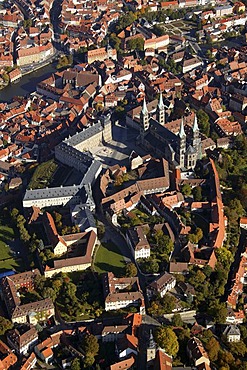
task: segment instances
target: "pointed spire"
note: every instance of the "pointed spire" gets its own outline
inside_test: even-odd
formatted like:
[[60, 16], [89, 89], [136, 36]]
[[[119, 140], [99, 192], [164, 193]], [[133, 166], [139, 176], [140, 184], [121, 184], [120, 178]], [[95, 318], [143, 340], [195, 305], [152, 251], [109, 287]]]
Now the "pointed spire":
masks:
[[158, 106], [160, 110], [164, 109], [164, 105], [162, 92], [160, 90], [159, 103], [158, 101]]
[[181, 139], [182, 138], [185, 136], [187, 135], [185, 135], [184, 126], [184, 121], [183, 116], [181, 120], [179, 135]]
[[199, 130], [197, 119], [197, 116], [195, 112], [193, 127], [192, 130], [193, 128], [193, 132], [195, 132]]
[[143, 115], [147, 115], [148, 113], [148, 111], [145, 97], [144, 97], [142, 109], [142, 113]]
[[149, 339], [148, 348], [155, 348], [156, 346], [155, 342], [153, 337], [152, 330], [150, 330], [150, 335]]

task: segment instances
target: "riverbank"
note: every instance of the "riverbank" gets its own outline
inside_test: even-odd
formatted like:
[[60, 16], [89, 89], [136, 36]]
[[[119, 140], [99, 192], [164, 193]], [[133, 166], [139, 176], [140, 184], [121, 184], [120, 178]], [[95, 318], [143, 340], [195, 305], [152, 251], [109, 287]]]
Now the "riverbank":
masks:
[[25, 70], [27, 71], [23, 70], [25, 71], [22, 70], [22, 76], [24, 76], [30, 74], [39, 70], [51, 64], [51, 62], [49, 61], [40, 65], [35, 66], [35, 69], [33, 70]]
[[24, 75], [18, 83], [14, 84], [10, 84], [6, 87], [0, 91], [0, 102], [9, 102], [16, 96], [25, 96], [35, 91], [36, 89], [36, 85], [43, 80], [49, 77], [53, 73], [57, 71], [56, 67], [56, 63], [49, 63], [47, 66], [43, 66], [39, 69]]

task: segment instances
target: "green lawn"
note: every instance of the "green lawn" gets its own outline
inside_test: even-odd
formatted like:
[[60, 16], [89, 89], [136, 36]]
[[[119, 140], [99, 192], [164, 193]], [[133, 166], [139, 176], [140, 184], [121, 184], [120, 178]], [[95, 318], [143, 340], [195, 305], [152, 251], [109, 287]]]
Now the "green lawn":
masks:
[[148, 215], [140, 210], [136, 208], [131, 211], [131, 212], [135, 214], [138, 218], [145, 220], [148, 220], [149, 219], [149, 215]]
[[10, 227], [5, 225], [0, 225], [0, 272], [2, 272], [8, 270], [18, 270], [20, 269], [21, 261], [14, 258], [9, 247], [8, 242], [13, 240], [15, 236], [14, 234], [14, 230]]
[[19, 260], [12, 258], [8, 258], [10, 259], [0, 261], [0, 272], [8, 271], [9, 270], [22, 271], [21, 264], [22, 266], [22, 260], [18, 259]]
[[48, 187], [52, 181], [54, 175], [58, 167], [58, 163], [57, 165], [53, 159], [39, 165], [35, 170], [35, 171], [28, 186], [29, 189], [40, 189]]
[[116, 276], [120, 277], [124, 274], [125, 268], [126, 262], [125, 264], [124, 258], [120, 253], [119, 249], [118, 248], [115, 244], [111, 243], [102, 243], [102, 244], [99, 248], [96, 254], [94, 264], [95, 270], [99, 273], [109, 272], [113, 272]]
[[0, 225], [0, 260], [6, 259], [12, 257], [9, 247], [6, 243], [8, 243], [8, 240], [12, 240], [14, 237], [14, 233], [13, 229], [7, 226]]

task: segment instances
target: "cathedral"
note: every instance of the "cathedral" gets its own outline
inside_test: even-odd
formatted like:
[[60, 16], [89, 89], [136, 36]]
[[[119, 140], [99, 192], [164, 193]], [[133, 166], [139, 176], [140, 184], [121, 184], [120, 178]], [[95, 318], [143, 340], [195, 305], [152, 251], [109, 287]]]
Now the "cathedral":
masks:
[[140, 115], [140, 129], [139, 142], [146, 150], [154, 152], [158, 156], [162, 156], [177, 168], [183, 170], [190, 169], [194, 169], [197, 161], [201, 156], [201, 137], [197, 121], [196, 113], [194, 115], [193, 122], [191, 122], [191, 117], [183, 117], [180, 119], [166, 123], [165, 118], [165, 107], [163, 101], [163, 97], [161, 92], [159, 99], [156, 112], [156, 117], [150, 117], [145, 98], [144, 99], [142, 109]]

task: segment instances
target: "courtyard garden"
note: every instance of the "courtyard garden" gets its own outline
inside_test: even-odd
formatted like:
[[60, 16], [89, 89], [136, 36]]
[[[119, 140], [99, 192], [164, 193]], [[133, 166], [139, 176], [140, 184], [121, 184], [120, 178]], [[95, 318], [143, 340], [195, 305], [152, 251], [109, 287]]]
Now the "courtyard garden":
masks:
[[119, 277], [124, 275], [126, 263], [118, 248], [115, 244], [111, 243], [110, 242], [106, 243], [103, 242], [99, 247], [97, 251], [95, 256], [94, 265], [95, 271], [101, 274], [102, 273], [108, 272], [112, 271], [115, 275], [115, 276]]

